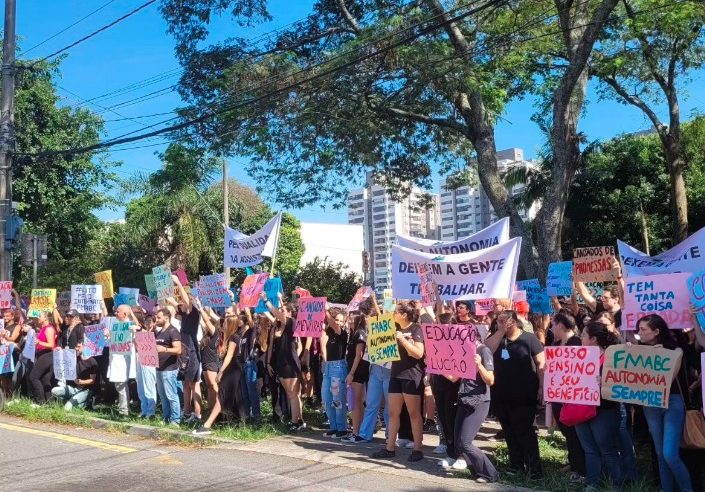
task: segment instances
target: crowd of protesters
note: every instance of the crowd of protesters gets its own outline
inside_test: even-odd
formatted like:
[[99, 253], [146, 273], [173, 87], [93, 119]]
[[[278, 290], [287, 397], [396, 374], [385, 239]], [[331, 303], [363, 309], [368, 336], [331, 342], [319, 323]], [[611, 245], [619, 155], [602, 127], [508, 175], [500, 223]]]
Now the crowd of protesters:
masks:
[[[28, 320], [21, 309], [5, 309], [0, 341], [12, 349], [14, 372], [0, 376], [4, 394], [24, 395], [40, 406], [51, 400], [61, 401], [67, 410], [114, 403], [122, 416], [138, 408], [140, 419], [161, 419], [169, 425], [193, 424], [195, 434], [208, 435], [214, 426], [262, 420], [261, 398], [270, 399], [273, 420], [296, 432], [306, 429], [302, 397], [318, 399], [329, 427], [323, 436], [352, 445], [372, 442], [377, 429], [385, 428], [385, 444], [371, 457], [391, 461], [408, 448], [408, 462], [422, 461], [424, 432], [434, 429], [442, 440], [434, 452], [443, 456], [439, 463], [449, 470], [468, 470], [477, 482], [496, 482], [501, 478], [494, 461], [474, 443], [482, 426], [491, 417], [502, 427], [495, 437], [507, 441], [510, 473], [524, 473], [539, 481], [544, 475], [536, 428], [543, 406], [544, 347], [554, 345], [607, 347], [621, 343], [656, 345], [684, 353], [672, 384], [667, 409], [629, 405], [602, 399], [593, 417], [574, 426], [562, 423], [563, 404], [548, 404], [546, 424], [550, 433], [556, 428], [565, 436], [568, 460], [564, 469], [578, 489], [598, 490], [604, 480], [618, 488], [637, 479], [635, 443], [645, 443], [653, 457], [654, 472], [664, 492], [703, 490], [701, 453], [692, 461], [680, 447], [687, 409], [702, 408], [700, 354], [705, 348], [705, 332], [694, 316], [692, 329], [673, 330], [657, 315], [642, 317], [630, 331], [623, 331], [621, 309], [623, 294], [621, 279], [596, 299], [582, 283], [576, 283], [572, 298], [553, 298], [554, 316], [532, 314], [526, 302], [496, 299], [490, 313], [476, 317], [473, 301], [440, 302], [429, 308], [413, 301], [397, 301], [394, 308], [399, 360], [384, 364], [369, 364], [366, 347], [369, 318], [382, 314], [374, 295], [363, 301], [355, 312], [327, 308], [325, 327], [319, 339], [295, 337], [296, 303], [261, 296], [269, 312], [256, 314], [235, 304], [221, 312], [203, 306], [173, 277], [178, 296], [160, 303], [153, 314], [122, 304], [100, 315], [82, 315], [74, 310], [46, 312]], [[433, 322], [482, 326], [474, 360], [478, 375], [473, 379], [426, 374], [424, 339], [421, 324]], [[107, 347], [97, 357], [83, 357], [84, 326], [100, 324], [108, 338], [113, 321], [129, 321], [132, 332], [153, 331], [157, 345], [158, 367], [142, 367], [134, 352], [112, 354]], [[75, 348], [78, 355], [75, 381], [57, 381], [52, 374], [54, 348]], [[25, 338], [30, 329], [35, 333], [33, 358], [26, 357]], [[15, 293], [15, 306], [20, 306], [19, 296]]]

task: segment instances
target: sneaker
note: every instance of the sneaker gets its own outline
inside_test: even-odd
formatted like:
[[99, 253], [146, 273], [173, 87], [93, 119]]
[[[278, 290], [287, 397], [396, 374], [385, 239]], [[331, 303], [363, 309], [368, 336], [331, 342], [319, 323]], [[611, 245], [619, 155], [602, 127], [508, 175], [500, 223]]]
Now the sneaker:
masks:
[[377, 451], [370, 456], [373, 458], [378, 458], [376, 459], [396, 457], [395, 456], [395, 451], [390, 451], [385, 448], [380, 449], [382, 450]]
[[432, 452], [433, 452], [433, 454], [445, 455], [447, 452], [447, 446], [443, 444], [441, 444], [435, 448]]
[[212, 432], [211, 428], [202, 426], [192, 431], [193, 436], [194, 435], [200, 435], [204, 436], [205, 435], [210, 435]]
[[346, 431], [338, 431], [340, 432], [336, 432], [335, 437], [341, 439], [346, 437], [350, 435], [350, 432]]
[[341, 438], [341, 442], [347, 443], [351, 443], [355, 444], [360, 443], [369, 443], [373, 441], [365, 439], [360, 436], [352, 434], [350, 434], [346, 437]]
[[486, 478], [482, 477], [477, 477], [476, 479], [475, 477], [475, 482], [481, 484], [488, 484], [489, 482], [490, 481]]
[[323, 437], [332, 438], [336, 436], [337, 432], [338, 431], [332, 430], [328, 430], [330, 431], [326, 431], [323, 435]]
[[414, 462], [422, 460], [424, 456], [422, 452], [420, 451], [414, 450], [409, 456], [407, 460], [407, 461], [412, 462]]
[[454, 463], [456, 461], [455, 460], [451, 458], [447, 458], [438, 462], [439, 466], [445, 469], [450, 469]]
[[299, 422], [291, 424], [291, 430], [295, 432], [306, 429], [307, 427], [306, 423], [303, 421], [299, 421]]
[[465, 460], [461, 458], [456, 460], [455, 461], [451, 467], [454, 470], [463, 470], [467, 469], [467, 464]]
[[411, 440], [399, 438], [396, 443], [397, 447], [402, 448], [406, 446], [407, 444], [412, 442]]

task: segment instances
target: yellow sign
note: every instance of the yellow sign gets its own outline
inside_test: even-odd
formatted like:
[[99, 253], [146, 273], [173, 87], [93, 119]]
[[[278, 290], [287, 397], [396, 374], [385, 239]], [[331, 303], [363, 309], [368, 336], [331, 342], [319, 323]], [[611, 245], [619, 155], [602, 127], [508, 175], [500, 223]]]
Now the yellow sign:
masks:
[[56, 289], [32, 289], [31, 298], [31, 302], [28, 311], [28, 317], [38, 317], [41, 312], [53, 312], [56, 302], [57, 293]]
[[98, 272], [94, 274], [95, 282], [102, 285], [103, 297], [104, 299], [113, 298], [114, 290], [112, 276], [112, 270], [105, 270], [107, 271]]
[[373, 364], [383, 364], [389, 362], [400, 360], [396, 335], [396, 327], [393, 317], [393, 313], [386, 313], [374, 318], [370, 317], [369, 321], [367, 345], [369, 362]]

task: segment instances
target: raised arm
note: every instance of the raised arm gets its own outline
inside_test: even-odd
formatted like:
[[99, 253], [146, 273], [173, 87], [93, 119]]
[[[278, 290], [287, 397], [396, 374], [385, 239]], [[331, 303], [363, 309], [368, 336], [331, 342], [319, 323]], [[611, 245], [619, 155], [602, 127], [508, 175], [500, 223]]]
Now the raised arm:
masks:
[[193, 308], [193, 304], [191, 300], [187, 294], [185, 289], [177, 275], [172, 275], [171, 278], [173, 283], [176, 287], [179, 294], [181, 298], [181, 302], [178, 303], [182, 308], [185, 313], [189, 314]]
[[584, 300], [587, 307], [594, 313], [597, 307], [597, 302], [595, 298], [591, 294], [589, 290], [583, 282], [579, 282], [575, 281], [575, 290], [578, 294], [582, 296]]

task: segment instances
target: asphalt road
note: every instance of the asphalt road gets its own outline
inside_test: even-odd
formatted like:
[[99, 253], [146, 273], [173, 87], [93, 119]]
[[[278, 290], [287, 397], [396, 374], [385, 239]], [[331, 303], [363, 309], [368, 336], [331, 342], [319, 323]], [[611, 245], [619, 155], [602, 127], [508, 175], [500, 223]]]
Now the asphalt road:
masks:
[[153, 440], [95, 430], [31, 423], [3, 416], [0, 420], [0, 489], [8, 491], [28, 491], [32, 490], [71, 491], [86, 489], [93, 491], [226, 490], [239, 489], [277, 491], [307, 490], [326, 491], [345, 491], [478, 490], [470, 480], [444, 479], [432, 476], [423, 481], [416, 475], [392, 474], [294, 457], [234, 449], [226, 447], [191, 448], [162, 444]]

